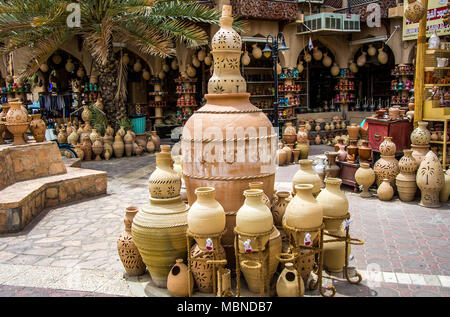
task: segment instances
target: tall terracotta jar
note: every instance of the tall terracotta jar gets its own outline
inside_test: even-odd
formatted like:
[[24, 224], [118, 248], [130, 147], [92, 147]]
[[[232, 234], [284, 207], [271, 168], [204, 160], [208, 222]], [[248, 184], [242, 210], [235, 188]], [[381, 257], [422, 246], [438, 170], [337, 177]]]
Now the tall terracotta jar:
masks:
[[45, 139], [46, 124], [45, 123], [41, 118], [41, 114], [33, 114], [32, 117], [33, 118], [31, 122], [30, 123], [30, 130], [36, 142], [43, 142]]
[[368, 190], [373, 183], [374, 183], [375, 179], [376, 176], [374, 171], [373, 171], [368, 163], [361, 163], [355, 174], [355, 179], [358, 184], [362, 186], [362, 191], [359, 195], [364, 198], [368, 198], [372, 196], [369, 192]]
[[[349, 206], [348, 200], [346, 196], [340, 189], [341, 183], [342, 185], [342, 180], [338, 178], [332, 178], [330, 177], [326, 179], [326, 187], [319, 194], [316, 199], [318, 203], [322, 206], [323, 210], [323, 216], [334, 217], [339, 217], [344, 216], [347, 214]], [[331, 231], [335, 231], [339, 229], [343, 220], [330, 220], [324, 219], [325, 230]]]
[[399, 197], [402, 201], [412, 201], [415, 196], [417, 188], [416, 181], [416, 175], [415, 175], [418, 165], [414, 158], [412, 156], [412, 150], [404, 149], [404, 155], [399, 161], [399, 167], [400, 173], [396, 177], [396, 185]]
[[299, 129], [297, 133], [297, 142], [300, 143], [308, 143], [308, 131], [306, 127], [306, 125], [300, 125]]
[[422, 121], [418, 122], [418, 127], [412, 131], [411, 136], [411, 140], [412, 144], [417, 145], [428, 145], [431, 139], [431, 134], [429, 130], [427, 129], [428, 123], [429, 122]]
[[299, 169], [294, 176], [292, 180], [293, 192], [295, 192], [295, 185], [300, 184], [313, 184], [313, 193], [315, 196], [318, 195], [321, 189], [321, 185], [322, 183], [320, 177], [317, 173], [312, 167], [313, 161], [305, 159], [299, 161], [300, 165]]
[[[189, 210], [187, 219], [189, 231], [197, 235], [220, 234], [225, 228], [226, 219], [224, 209], [215, 199], [216, 190], [211, 187], [200, 187], [195, 190], [197, 197], [197, 199]], [[196, 242], [202, 250], [206, 250], [206, 238], [195, 238]]]
[[327, 164], [324, 170], [325, 174], [325, 177], [332, 177], [334, 178], [339, 177], [340, 169], [338, 165], [336, 163], [336, 159], [338, 155], [338, 152], [331, 152], [327, 151], [323, 153], [327, 156]]
[[360, 163], [368, 163], [372, 158], [372, 151], [371, 149], [368, 145], [368, 141], [366, 140], [362, 140], [361, 144], [358, 148], [358, 154]]
[[[209, 293], [213, 292], [213, 283], [212, 279], [213, 275], [213, 265], [204, 261], [213, 258], [213, 253], [209, 251], [205, 250], [201, 250], [196, 242], [191, 248], [191, 258], [197, 258], [200, 260], [193, 260], [192, 267], [192, 274], [199, 291], [203, 293]], [[226, 255], [223, 247], [219, 245], [218, 248], [218, 259], [225, 259]]]
[[338, 142], [335, 146], [335, 150], [336, 150], [336, 146], [338, 147], [337, 154], [338, 152], [337, 159], [337, 160], [341, 161], [345, 161], [347, 157], [346, 145], [343, 143], [345, 142], [344, 138], [340, 138]]
[[440, 202], [444, 202], [443, 203], [447, 202], [450, 194], [450, 169], [448, 169], [445, 173], [444, 177], [445, 179], [445, 183], [440, 192], [439, 198], [440, 196]]
[[120, 126], [120, 127], [116, 134], [120, 135], [122, 138], [125, 136], [126, 132], [123, 126]]
[[101, 161], [101, 155], [103, 151], [103, 147], [104, 148], [100, 138], [97, 138], [93, 144], [92, 145], [92, 150], [95, 155], [96, 155], [95, 160], [99, 161], [100, 159]]
[[297, 143], [294, 148], [300, 150], [300, 154], [299, 156], [300, 160], [309, 158], [308, 157], [309, 153], [310, 146], [308, 142], [303, 143]]
[[133, 206], [126, 209], [124, 220], [125, 227], [125, 231], [120, 235], [118, 240], [117, 245], [119, 256], [126, 271], [130, 276], [136, 276], [144, 274], [146, 270], [146, 267], [138, 250], [133, 240], [131, 233], [131, 227], [133, 220], [139, 209]]
[[150, 203], [144, 206], [134, 218], [132, 226], [132, 235], [136, 245], [150, 273], [153, 282], [159, 287], [166, 287], [167, 277], [174, 262], [180, 258], [186, 258], [187, 248], [186, 242], [187, 214], [189, 207], [183, 203], [180, 196], [181, 180], [175, 172], [171, 169], [172, 161], [170, 151], [170, 146], [162, 148], [162, 152], [156, 154], [156, 169], [150, 176], [149, 181]]
[[[222, 8], [221, 27], [212, 39], [211, 43], [214, 60], [214, 72], [208, 83], [208, 92], [205, 96], [206, 104], [192, 115], [185, 124], [182, 136], [183, 172], [189, 204], [195, 201], [195, 188], [209, 186], [214, 187], [217, 192], [216, 199], [223, 206], [226, 213], [228, 230], [222, 240], [227, 251], [229, 262], [233, 262], [233, 242], [234, 236], [233, 229], [236, 212], [244, 202], [242, 192], [246, 189], [250, 181], [262, 181], [264, 185], [264, 191], [268, 197], [272, 197], [274, 185], [275, 171], [276, 134], [271, 123], [262, 110], [251, 104], [250, 99], [250, 94], [246, 92], [246, 82], [240, 72], [240, 62], [242, 43], [240, 36], [232, 27], [232, 7], [225, 4]], [[214, 155], [209, 155], [210, 151], [203, 151], [194, 150], [200, 145], [204, 149], [213, 145], [215, 154], [220, 151], [224, 154], [222, 160], [217, 159]], [[233, 149], [227, 148], [230, 144], [234, 145]]]
[[394, 194], [394, 190], [390, 183], [390, 180], [388, 179], [383, 179], [377, 190], [377, 194], [379, 199], [383, 201], [390, 201], [392, 198]]
[[276, 288], [277, 293], [278, 297], [303, 297], [305, 289], [304, 284], [302, 278], [298, 276], [297, 270], [294, 267], [293, 263], [285, 263], [285, 268], [281, 273], [277, 281]]
[[293, 154], [293, 152], [291, 148], [287, 145], [286, 144], [283, 148], [283, 149], [286, 153], [286, 163], [289, 164], [292, 162]]
[[124, 143], [125, 153], [127, 157], [128, 157], [132, 156], [133, 144], [133, 139], [134, 139], [131, 133], [131, 129], [130, 131], [129, 129], [124, 137]]
[[282, 225], [282, 219], [284, 215], [287, 205], [290, 202], [286, 199], [290, 196], [290, 193], [286, 191], [278, 191], [276, 194], [278, 198], [277, 200], [272, 207], [272, 213], [274, 221], [274, 223], [277, 227], [281, 227]]
[[294, 144], [297, 138], [296, 128], [292, 125], [292, 122], [286, 122], [285, 127], [283, 133], [283, 141], [287, 144]]
[[118, 134], [116, 134], [115, 139], [113, 144], [113, 148], [115, 157], [119, 158], [123, 156], [124, 152], [124, 143], [121, 136]]
[[421, 162], [417, 171], [416, 179], [417, 185], [421, 191], [421, 199], [419, 205], [426, 207], [433, 208], [440, 206], [439, 195], [440, 191], [444, 185], [445, 179], [444, 174], [442, 170], [442, 166], [439, 159], [433, 151], [429, 151], [425, 156], [422, 162]]
[[278, 150], [277, 151], [277, 155], [278, 165], [281, 166], [287, 163], [287, 153], [282, 146], [283, 145], [280, 145]]
[[[264, 193], [263, 190], [257, 189], [248, 189], [244, 191], [245, 200], [243, 205], [238, 211], [236, 215], [236, 229], [243, 233], [252, 234], [260, 234], [269, 233], [273, 227], [273, 218], [270, 210], [264, 203], [262, 199]], [[254, 252], [264, 250], [269, 239], [269, 235], [260, 239], [260, 250], [256, 244], [251, 245]], [[248, 239], [240, 238], [240, 242], [244, 243]], [[240, 248], [240, 252], [244, 252], [244, 250]]]
[[28, 114], [19, 99], [14, 99], [9, 102], [10, 107], [6, 115], [6, 128], [14, 137], [13, 145], [18, 145], [27, 144], [24, 138], [24, 134], [27, 130], [29, 126], [28, 118]]
[[[295, 186], [296, 194], [287, 206], [283, 220], [289, 226], [301, 229], [306, 229], [319, 227], [323, 221], [323, 209], [322, 207], [313, 196], [313, 185], [309, 184], [299, 184]], [[300, 233], [296, 238], [297, 245], [304, 245], [305, 241], [305, 233]], [[317, 233], [311, 233], [311, 241], [315, 240]]]
[[353, 164], [356, 162], [358, 153], [357, 141], [356, 139], [350, 140], [350, 144], [347, 148], [347, 158], [348, 162]]
[[359, 134], [360, 126], [356, 124], [352, 123], [351, 125], [347, 127], [348, 134], [350, 139], [357, 140], [359, 136]]
[[416, 160], [417, 164], [420, 164], [423, 160], [425, 156], [428, 152], [430, 148], [430, 146], [428, 145], [417, 145], [411, 144], [412, 154], [413, 158]]
[[193, 288], [194, 282], [191, 274], [188, 273], [188, 269], [187, 265], [183, 263], [183, 259], [177, 259], [176, 264], [172, 267], [168, 276], [167, 283], [167, 288], [170, 295], [174, 297], [189, 297], [189, 283], [188, 279], [190, 278], [191, 280], [190, 284], [191, 288], [191, 293]]
[[264, 192], [264, 184], [265, 183], [256, 181], [254, 182], [250, 182], [249, 185], [249, 189], [258, 189], [263, 190], [263, 194], [262, 199], [264, 204], [270, 209], [271, 207], [271, 202], [269, 198]]
[[84, 153], [84, 160], [89, 161], [92, 159], [92, 143], [88, 136], [84, 136], [83, 142], [81, 147]]

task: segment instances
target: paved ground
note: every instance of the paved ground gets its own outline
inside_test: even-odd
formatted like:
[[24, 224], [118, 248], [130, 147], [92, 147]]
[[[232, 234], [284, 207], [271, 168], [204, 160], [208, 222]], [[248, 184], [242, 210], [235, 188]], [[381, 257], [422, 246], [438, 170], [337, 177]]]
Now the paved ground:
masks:
[[[46, 210], [20, 233], [0, 236], [0, 296], [167, 296], [165, 291], [153, 287], [148, 274], [138, 278], [130, 278], [125, 275], [116, 248], [116, 240], [123, 229], [123, 216], [125, 208], [132, 205], [141, 206], [148, 202], [147, 178], [154, 169], [155, 156], [148, 154], [140, 157], [124, 158], [98, 162], [84, 162], [82, 167], [108, 171], [108, 194], [98, 198]], [[337, 296], [450, 296], [450, 250], [449, 241], [450, 210], [449, 205], [436, 209], [429, 209], [418, 206], [417, 202], [403, 203], [396, 198], [390, 202], [382, 202], [376, 198], [362, 199], [347, 187], [346, 193], [350, 203], [350, 210], [353, 220], [351, 232], [353, 236], [365, 240], [365, 245], [351, 248], [354, 258], [350, 263], [365, 276], [362, 284], [355, 286], [343, 281], [338, 275], [325, 279], [326, 284], [333, 283], [338, 291]], [[291, 180], [299, 165], [278, 168], [276, 189], [289, 189]], [[312, 146], [311, 155], [319, 154], [328, 148], [324, 146]], [[317, 292], [306, 292], [313, 297]]]

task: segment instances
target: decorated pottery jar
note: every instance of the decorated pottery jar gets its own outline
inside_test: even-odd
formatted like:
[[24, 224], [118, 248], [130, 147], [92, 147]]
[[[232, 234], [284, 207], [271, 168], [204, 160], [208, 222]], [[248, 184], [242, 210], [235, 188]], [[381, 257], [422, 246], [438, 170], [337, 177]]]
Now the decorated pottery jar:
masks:
[[439, 197], [439, 193], [444, 185], [445, 179], [441, 163], [439, 159], [433, 151], [429, 151], [425, 156], [422, 162], [421, 162], [417, 171], [416, 178], [417, 185], [421, 192], [421, 196], [420, 205], [426, 207], [434, 208], [440, 206]]
[[153, 198], [173, 198], [178, 196], [181, 188], [181, 179], [177, 174], [172, 168], [172, 160], [170, 152], [170, 145], [162, 145], [161, 148], [161, 152], [156, 154], [156, 169], [151, 175], [149, 179], [149, 189], [150, 193]]
[[374, 169], [376, 176], [376, 182], [378, 187], [384, 179], [388, 179], [393, 187], [395, 186], [395, 178], [399, 172], [398, 162], [393, 155], [389, 156], [382, 155], [380, 159], [374, 164]]
[[420, 121], [419, 123], [418, 121], [418, 126], [411, 134], [411, 141], [413, 145], [428, 145], [431, 139], [431, 134], [430, 132], [427, 128], [428, 122]]
[[[46, 124], [45, 123], [41, 118], [41, 114], [36, 114], [32, 115], [33, 120], [30, 123], [30, 130], [32, 134], [36, 141], [37, 142], [43, 142], [45, 139]], [[77, 134], [77, 138], [78, 140], [78, 136]]]
[[387, 156], [391, 156], [395, 155], [396, 150], [396, 146], [394, 142], [392, 142], [392, 137], [385, 136], [384, 139], [384, 141], [380, 144], [379, 148], [381, 155]]
[[404, 155], [399, 161], [399, 167], [400, 173], [396, 177], [396, 185], [399, 197], [402, 201], [411, 201], [414, 199], [417, 188], [416, 181], [416, 177], [415, 173], [418, 167], [418, 165], [416, 161], [412, 155], [412, 150], [404, 149]]
[[277, 200], [272, 207], [272, 213], [275, 225], [279, 227], [282, 226], [282, 219], [284, 215], [286, 207], [289, 202], [287, 199], [290, 195], [290, 193], [286, 191], [278, 191], [276, 194], [278, 198]]
[[407, 3], [404, 13], [405, 16], [410, 22], [415, 23], [419, 22], [425, 14], [426, 10], [425, 6], [423, 4], [420, 0], [408, 0]]
[[297, 139], [297, 135], [295, 127], [293, 127], [292, 122], [288, 122], [285, 124], [285, 128], [283, 134], [283, 141], [287, 144], [291, 144], [295, 143], [296, 139]]
[[14, 136], [13, 140], [13, 145], [18, 145], [27, 144], [24, 138], [24, 134], [27, 130], [29, 126], [28, 118], [28, 114], [19, 99], [14, 99], [8, 102], [10, 107], [5, 117], [6, 121], [6, 127], [9, 132]]

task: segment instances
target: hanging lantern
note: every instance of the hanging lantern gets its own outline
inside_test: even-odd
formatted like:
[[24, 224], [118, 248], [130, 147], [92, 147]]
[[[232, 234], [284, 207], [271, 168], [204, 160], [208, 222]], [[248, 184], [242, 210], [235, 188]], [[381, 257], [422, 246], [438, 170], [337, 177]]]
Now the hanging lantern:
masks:
[[355, 64], [353, 60], [350, 60], [349, 63], [349, 68], [352, 73], [356, 73], [358, 72], [358, 68], [356, 64]]
[[48, 63], [44, 63], [40, 66], [40, 70], [45, 73], [48, 72], [49, 68], [47, 64]]
[[374, 48], [372, 44], [369, 44], [368, 52], [369, 56], [375, 56], [377, 51], [375, 47]]
[[378, 49], [378, 61], [382, 64], [386, 64], [388, 61], [388, 56], [386, 52], [385, 53], [383, 49], [384, 45], [382, 48]]
[[170, 69], [169, 64], [168, 66], [165, 62], [162, 66], [163, 71], [167, 73], [168, 71], [169, 73]]
[[250, 60], [251, 61], [247, 51], [245, 51], [243, 55], [242, 54], [241, 63], [245, 66], [246, 66], [250, 64]]
[[262, 57], [262, 52], [260, 48], [259, 48], [257, 44], [253, 44], [252, 47], [253, 47], [252, 54], [255, 59], [258, 59]]
[[364, 66], [367, 60], [366, 56], [367, 54], [367, 53], [363, 51], [361, 55], [358, 57], [357, 62], [356, 61], [357, 66], [361, 67]]
[[325, 52], [323, 57], [322, 64], [326, 67], [330, 67], [332, 64], [332, 60], [327, 54], [329, 53]]
[[192, 67], [191, 64], [188, 64], [186, 71], [188, 76], [192, 78], [196, 76], [196, 72], [195, 68]]
[[313, 58], [318, 61], [322, 59], [323, 55], [321, 50], [318, 47], [314, 47], [313, 50]]
[[333, 76], [337, 76], [339, 74], [340, 70], [339, 66], [335, 63], [334, 62], [332, 68], [331, 66], [330, 72], [332, 75]]
[[151, 76], [147, 69], [144, 69], [143, 73], [142, 74], [142, 78], [145, 80], [150, 80]]
[[82, 78], [86, 75], [85, 74], [84, 70], [82, 66], [81, 65], [77, 71], [76, 75], [80, 78]]
[[52, 60], [55, 65], [59, 65], [61, 63], [62, 59], [62, 57], [58, 54], [56, 54], [52, 56]]
[[282, 68], [280, 64], [278, 62], [277, 65], [277, 75], [280, 75], [282, 72]]
[[300, 61], [297, 66], [297, 69], [299, 73], [302, 73], [304, 69], [303, 62], [304, 61]]
[[124, 65], [128, 65], [130, 61], [130, 59], [127, 53], [124, 53], [122, 57], [122, 62]]
[[424, 16], [426, 11], [425, 7], [421, 1], [417, 0], [408, 0], [408, 2], [404, 12], [404, 15], [407, 19], [408, 20], [413, 23], [418, 23]]
[[197, 57], [200, 62], [204, 61], [204, 60], [206, 56], [206, 50], [203, 48], [198, 52]]
[[304, 56], [304, 61], [308, 63], [311, 62], [312, 58], [312, 57], [307, 51]]
[[74, 71], [75, 66], [72, 61], [71, 58], [69, 58], [66, 63], [65, 67], [66, 71], [70, 73]]
[[162, 81], [165, 77], [165, 73], [166, 72], [162, 71], [158, 74], [158, 76]]
[[198, 60], [196, 56], [193, 56], [192, 61], [193, 66], [197, 68], [201, 65], [200, 61]]
[[133, 66], [133, 70], [136, 72], [140, 72], [142, 69], [142, 64], [141, 64], [139, 59], [138, 59]]
[[177, 59], [173, 59], [171, 63], [171, 68], [174, 70], [178, 69], [178, 64]]

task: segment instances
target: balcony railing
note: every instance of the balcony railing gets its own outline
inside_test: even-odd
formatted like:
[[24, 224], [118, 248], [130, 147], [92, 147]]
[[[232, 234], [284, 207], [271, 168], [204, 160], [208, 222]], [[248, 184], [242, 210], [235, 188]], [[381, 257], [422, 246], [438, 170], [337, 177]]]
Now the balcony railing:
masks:
[[270, 0], [231, 0], [231, 4], [233, 7], [233, 14], [240, 17], [252, 19], [275, 20], [283, 20], [292, 21], [296, 20], [297, 16], [298, 8], [297, 0], [280, 0], [276, 1]]

